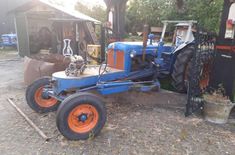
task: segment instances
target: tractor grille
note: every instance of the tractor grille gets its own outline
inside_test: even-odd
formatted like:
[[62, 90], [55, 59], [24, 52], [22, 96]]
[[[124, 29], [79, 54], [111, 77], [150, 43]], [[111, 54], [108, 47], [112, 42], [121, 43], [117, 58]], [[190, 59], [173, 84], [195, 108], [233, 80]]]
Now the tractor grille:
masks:
[[109, 66], [110, 67], [115, 68], [120, 70], [124, 70], [125, 63], [124, 52], [122, 51], [118, 51], [120, 50], [114, 51], [113, 49], [109, 49], [108, 51], [107, 58], [107, 62]]

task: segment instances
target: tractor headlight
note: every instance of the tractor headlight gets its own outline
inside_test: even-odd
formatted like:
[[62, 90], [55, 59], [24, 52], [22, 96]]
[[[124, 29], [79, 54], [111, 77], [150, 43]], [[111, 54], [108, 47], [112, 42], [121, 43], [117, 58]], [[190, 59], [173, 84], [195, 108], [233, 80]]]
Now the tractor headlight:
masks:
[[136, 56], [137, 52], [134, 50], [132, 50], [130, 54], [130, 57], [133, 58]]

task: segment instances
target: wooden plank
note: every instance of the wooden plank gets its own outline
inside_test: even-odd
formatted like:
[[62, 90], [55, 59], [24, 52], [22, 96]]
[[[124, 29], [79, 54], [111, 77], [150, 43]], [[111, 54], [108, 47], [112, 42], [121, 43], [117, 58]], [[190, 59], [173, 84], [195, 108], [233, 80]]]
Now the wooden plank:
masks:
[[28, 33], [27, 28], [28, 30], [27, 20], [25, 14], [21, 13], [19, 13], [15, 15], [15, 25], [17, 34], [18, 46], [19, 55], [22, 56], [29, 56], [30, 54], [29, 42]]

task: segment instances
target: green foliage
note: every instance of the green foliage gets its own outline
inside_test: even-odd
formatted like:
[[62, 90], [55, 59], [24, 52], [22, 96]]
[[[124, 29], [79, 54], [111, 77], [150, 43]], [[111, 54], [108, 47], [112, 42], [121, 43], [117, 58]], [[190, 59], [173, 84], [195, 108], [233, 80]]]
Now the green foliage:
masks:
[[217, 89], [214, 90], [210, 92], [203, 95], [204, 100], [211, 103], [215, 103], [219, 104], [217, 103], [224, 104], [230, 104], [231, 102], [229, 101], [229, 97], [225, 95], [226, 93], [225, 89], [223, 85], [224, 84], [219, 84]]
[[[202, 27], [210, 31], [218, 32], [220, 20], [221, 12], [224, 0], [129, 0], [128, 5], [126, 11], [126, 32], [135, 32], [142, 31], [143, 24], [147, 23], [151, 26], [161, 26], [161, 21], [166, 19], [171, 20], [197, 20]], [[101, 6], [98, 5], [90, 8], [83, 4], [77, 2], [76, 9], [83, 13], [103, 22], [107, 21], [107, 15], [105, 9]]]
[[193, 19], [198, 21], [200, 25], [206, 29], [211, 31], [218, 32], [219, 28], [219, 24], [220, 20], [221, 12], [223, 4], [223, 0], [185, 0], [184, 12], [179, 12], [175, 11], [171, 13], [175, 15], [174, 16], [178, 17], [182, 19]]
[[102, 6], [98, 5], [94, 6], [91, 8], [90, 8], [83, 4], [78, 2], [76, 6], [75, 7], [77, 11], [78, 9], [78, 11], [87, 15], [102, 22], [105, 22], [106, 20], [106, 15], [107, 17], [105, 9]]
[[161, 20], [165, 19], [172, 20], [197, 20], [202, 27], [210, 31], [218, 32], [221, 13], [222, 8], [223, 4], [223, 0], [183, 0], [185, 1], [179, 0], [144, 0], [146, 1], [138, 0], [130, 0], [127, 10], [127, 28], [128, 32], [133, 31], [139, 31], [138, 28], [142, 27], [143, 23], [147, 23], [152, 26], [161, 26]]
[[160, 26], [161, 24], [161, 20], [166, 19], [167, 13], [171, 5], [171, 1], [173, 0], [144, 0], [146, 1], [140, 0], [130, 0], [129, 4], [127, 8], [127, 16], [126, 14], [127, 20], [126, 19], [127, 30], [128, 32], [137, 31], [142, 31], [142, 28], [143, 24], [147, 23], [152, 26]]

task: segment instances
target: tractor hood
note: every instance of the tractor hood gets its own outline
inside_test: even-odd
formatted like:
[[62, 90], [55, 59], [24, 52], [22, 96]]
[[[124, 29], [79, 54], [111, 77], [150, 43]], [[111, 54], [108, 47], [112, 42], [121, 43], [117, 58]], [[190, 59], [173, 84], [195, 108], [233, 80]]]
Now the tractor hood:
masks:
[[[143, 43], [141, 42], [114, 42], [116, 43], [111, 43], [108, 47], [108, 49], [112, 49], [116, 51], [122, 51], [130, 53], [134, 51], [136, 52], [136, 55], [142, 55], [144, 49], [143, 47]], [[156, 44], [150, 45], [148, 44], [146, 48], [146, 54], [156, 55], [156, 53], [158, 45]]]

